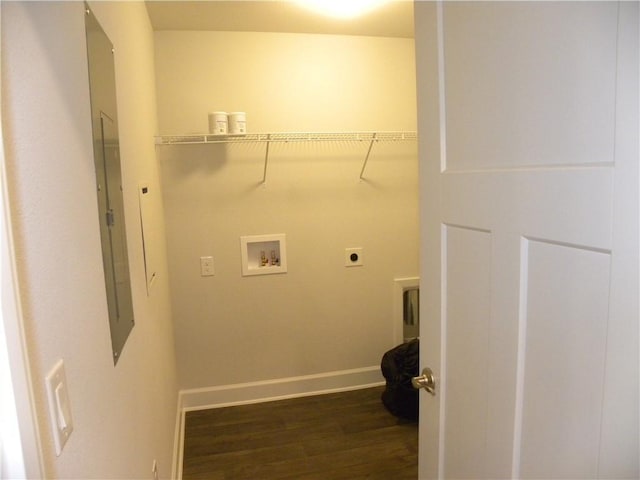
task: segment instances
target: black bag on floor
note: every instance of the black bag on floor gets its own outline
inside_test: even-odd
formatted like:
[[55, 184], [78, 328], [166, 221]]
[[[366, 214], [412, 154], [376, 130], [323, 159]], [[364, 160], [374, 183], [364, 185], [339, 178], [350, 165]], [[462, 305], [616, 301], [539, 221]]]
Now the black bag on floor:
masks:
[[389, 412], [398, 417], [414, 421], [418, 421], [418, 390], [414, 389], [411, 383], [412, 377], [418, 376], [419, 362], [419, 339], [414, 339], [406, 343], [401, 344], [386, 352], [382, 357], [381, 366], [382, 373], [386, 380], [386, 387], [382, 394], [382, 402]]

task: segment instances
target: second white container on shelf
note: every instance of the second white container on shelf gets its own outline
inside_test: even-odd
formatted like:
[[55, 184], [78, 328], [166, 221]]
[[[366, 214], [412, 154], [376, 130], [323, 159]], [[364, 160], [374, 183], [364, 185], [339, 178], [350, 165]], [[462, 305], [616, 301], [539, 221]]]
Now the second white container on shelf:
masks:
[[246, 112], [232, 112], [228, 114], [228, 124], [229, 134], [235, 135], [247, 133], [246, 120]]

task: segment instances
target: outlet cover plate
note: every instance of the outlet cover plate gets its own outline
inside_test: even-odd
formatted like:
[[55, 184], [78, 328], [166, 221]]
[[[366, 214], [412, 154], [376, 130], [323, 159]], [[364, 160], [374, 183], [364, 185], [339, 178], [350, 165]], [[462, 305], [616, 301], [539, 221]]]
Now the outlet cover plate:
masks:
[[363, 251], [363, 247], [353, 247], [345, 249], [345, 267], [363, 266], [364, 264]]

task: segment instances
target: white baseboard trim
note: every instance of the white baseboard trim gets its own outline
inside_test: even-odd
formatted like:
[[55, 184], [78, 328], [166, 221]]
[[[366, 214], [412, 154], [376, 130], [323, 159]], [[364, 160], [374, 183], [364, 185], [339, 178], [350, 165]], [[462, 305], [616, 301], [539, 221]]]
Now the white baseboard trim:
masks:
[[177, 480], [181, 480], [182, 478], [183, 455], [184, 451], [184, 438], [185, 420], [184, 422], [185, 413], [180, 404], [180, 397], [178, 400], [178, 408], [176, 418], [176, 423], [174, 433], [173, 463], [172, 468], [172, 474], [171, 478]]
[[379, 366], [354, 369], [295, 377], [194, 389], [181, 390], [179, 396], [179, 405], [183, 411], [188, 411], [263, 402], [282, 399], [300, 397], [340, 391], [345, 391], [376, 386], [384, 384], [384, 380]]

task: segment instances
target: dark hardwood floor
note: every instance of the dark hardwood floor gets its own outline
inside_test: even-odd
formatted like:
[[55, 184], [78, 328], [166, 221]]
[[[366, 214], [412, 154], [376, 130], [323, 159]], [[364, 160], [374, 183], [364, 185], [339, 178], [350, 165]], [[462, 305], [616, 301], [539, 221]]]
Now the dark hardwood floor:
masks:
[[379, 398], [384, 387], [367, 389], [249, 405], [189, 412], [186, 416], [183, 467], [183, 480], [276, 480], [285, 479], [308, 480], [414, 480], [418, 479], [417, 458], [417, 424], [400, 420], [388, 413]]

